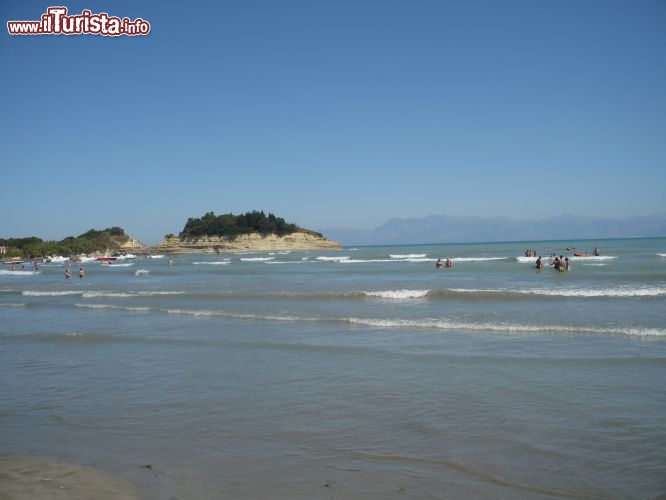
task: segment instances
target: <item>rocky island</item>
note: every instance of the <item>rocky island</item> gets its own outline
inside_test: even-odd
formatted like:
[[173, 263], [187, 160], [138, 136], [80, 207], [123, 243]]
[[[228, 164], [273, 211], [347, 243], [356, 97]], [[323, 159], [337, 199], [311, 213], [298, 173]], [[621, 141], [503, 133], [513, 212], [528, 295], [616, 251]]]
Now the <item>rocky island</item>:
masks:
[[199, 218], [190, 218], [179, 236], [168, 235], [157, 245], [147, 248], [152, 253], [213, 253], [247, 251], [277, 251], [323, 249], [340, 249], [340, 244], [326, 239], [322, 234], [290, 224], [270, 213], [266, 215], [262, 212], [253, 211], [242, 215], [225, 214], [216, 216], [212, 211]]
[[295, 250], [336, 249], [342, 247], [339, 243], [327, 240], [322, 234], [287, 223], [281, 218], [255, 211], [240, 215], [228, 214], [217, 216], [211, 211], [200, 218], [190, 218], [179, 235], [168, 234], [158, 245], [147, 246], [125, 234], [122, 228], [114, 227], [103, 230], [91, 230], [77, 237], [68, 237], [60, 241], [44, 241], [37, 237], [4, 239], [0, 239], [0, 255], [3, 259], [12, 258], [44, 258], [55, 255], [77, 257], [81, 255], [122, 255], [130, 253], [139, 255], [162, 254], [286, 251]]
[[263, 235], [256, 233], [241, 235], [232, 238], [217, 236], [188, 237], [182, 238], [177, 236], [169, 235], [157, 245], [150, 247], [145, 247], [142, 251], [150, 253], [180, 254], [189, 253], [216, 253], [245, 251], [253, 252], [325, 249], [339, 249], [341, 244], [328, 240], [321, 235], [303, 230], [287, 235], [281, 236], [274, 234]]

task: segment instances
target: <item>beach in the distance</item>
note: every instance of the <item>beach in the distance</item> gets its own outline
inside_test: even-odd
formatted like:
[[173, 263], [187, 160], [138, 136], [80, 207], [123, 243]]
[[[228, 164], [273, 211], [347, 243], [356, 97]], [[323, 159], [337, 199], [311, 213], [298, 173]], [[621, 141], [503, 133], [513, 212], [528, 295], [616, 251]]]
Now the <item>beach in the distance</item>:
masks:
[[[65, 263], [42, 263], [39, 271], [0, 269], [0, 376], [4, 384], [0, 406], [0, 499], [55, 498], [352, 498], [371, 499], [388, 498], [657, 498], [666, 494], [666, 306], [666, 238], [649, 239], [349, 247], [325, 250], [187, 255], [159, 258], [142, 257], [109, 264], [85, 263], [85, 277], [65, 278]], [[569, 256], [572, 269], [557, 273], [550, 265], [550, 254]], [[544, 257], [546, 265], [539, 271], [527, 248]], [[451, 268], [435, 269], [437, 258], [451, 258]], [[572, 245], [590, 255], [573, 256]]]

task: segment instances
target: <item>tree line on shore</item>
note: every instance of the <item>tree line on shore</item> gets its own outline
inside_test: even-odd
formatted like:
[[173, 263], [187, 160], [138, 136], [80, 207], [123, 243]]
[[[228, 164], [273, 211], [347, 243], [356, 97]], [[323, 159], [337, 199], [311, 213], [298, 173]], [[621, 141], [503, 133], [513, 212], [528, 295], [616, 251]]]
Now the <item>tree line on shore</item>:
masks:
[[70, 236], [60, 241], [45, 241], [37, 237], [0, 239], [0, 246], [5, 247], [5, 257], [23, 257], [32, 258], [59, 255], [66, 256], [99, 252], [119, 249], [121, 245], [130, 239], [121, 227], [112, 227], [102, 230], [96, 230], [92, 229], [76, 237]]

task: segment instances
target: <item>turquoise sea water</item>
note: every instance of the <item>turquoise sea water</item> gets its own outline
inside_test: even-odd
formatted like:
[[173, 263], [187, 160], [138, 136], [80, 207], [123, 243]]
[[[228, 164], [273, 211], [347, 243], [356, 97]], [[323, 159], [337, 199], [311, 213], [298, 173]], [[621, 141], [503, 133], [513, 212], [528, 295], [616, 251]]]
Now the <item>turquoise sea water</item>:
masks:
[[[569, 242], [543, 242], [355, 247], [335, 251], [177, 256], [171, 267], [165, 258], [117, 261], [113, 265], [85, 264], [87, 277], [65, 280], [63, 264], [43, 264], [40, 272], [0, 270], [0, 455], [31, 455], [91, 466], [133, 483], [143, 498], [653, 498], [666, 494], [666, 239], [573, 242], [581, 251], [600, 246], [602, 256], [574, 258], [570, 272], [536, 271], [533, 258], [523, 258], [525, 248], [570, 256]], [[434, 270], [436, 258], [451, 256], [454, 268]]]

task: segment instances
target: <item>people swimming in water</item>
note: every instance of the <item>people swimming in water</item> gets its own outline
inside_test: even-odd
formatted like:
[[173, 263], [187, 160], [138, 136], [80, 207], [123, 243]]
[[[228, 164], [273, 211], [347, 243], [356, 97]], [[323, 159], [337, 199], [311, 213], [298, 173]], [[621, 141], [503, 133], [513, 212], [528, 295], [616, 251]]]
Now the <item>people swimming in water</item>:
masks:
[[555, 270], [561, 272], [567, 271], [571, 269], [571, 265], [568, 257], [564, 258], [561, 254], [559, 257], [555, 257], [555, 258], [552, 264]]
[[81, 266], [80, 265], [78, 273], [80, 278], [82, 279], [86, 274], [84, 268]]
[[543, 268], [543, 264], [541, 256], [538, 256], [537, 260], [536, 261], [536, 269], [541, 269]]
[[442, 267], [451, 268], [453, 264], [452, 259], [447, 256], [443, 262], [442, 258], [438, 258], [435, 265], [436, 269], [441, 269]]
[[66, 266], [65, 275], [66, 279], [71, 279], [72, 275], [71, 265], [70, 267], [69, 263], [67, 267]]

